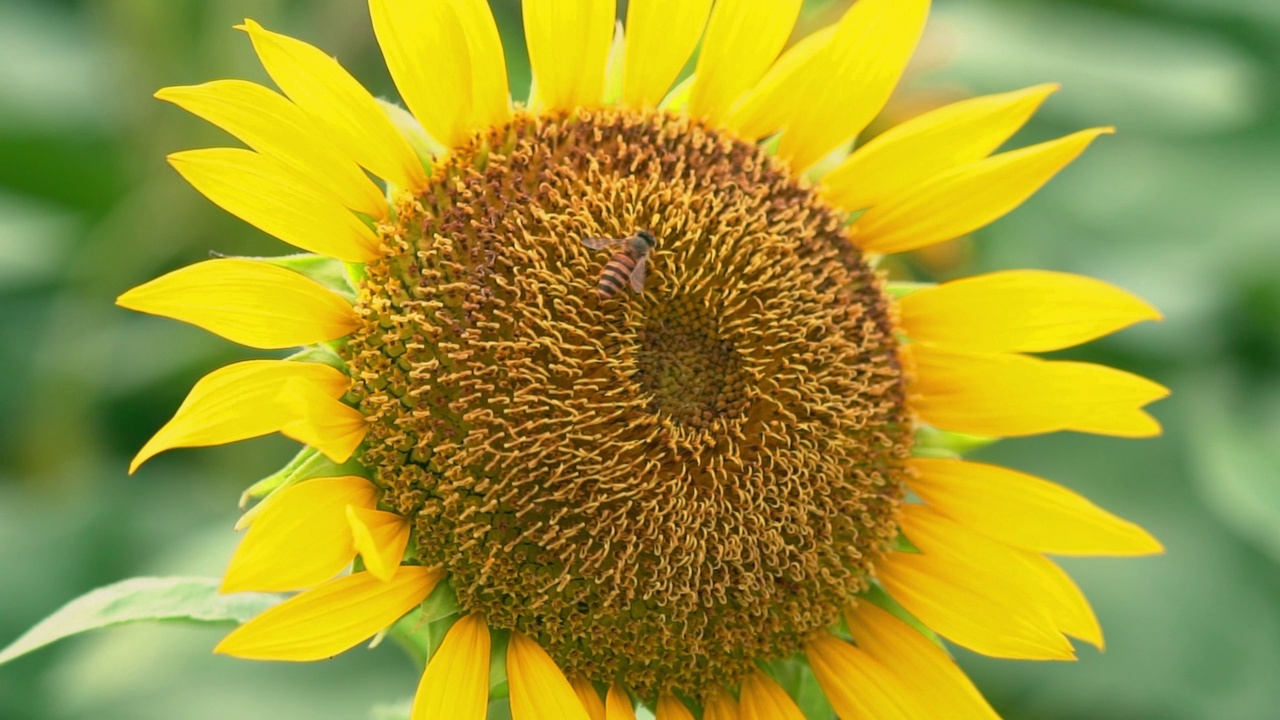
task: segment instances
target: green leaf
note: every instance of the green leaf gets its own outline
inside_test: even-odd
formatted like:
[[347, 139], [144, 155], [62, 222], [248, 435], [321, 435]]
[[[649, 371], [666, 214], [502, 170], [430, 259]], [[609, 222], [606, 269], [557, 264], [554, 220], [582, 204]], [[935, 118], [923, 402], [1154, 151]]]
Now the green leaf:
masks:
[[36, 625], [0, 652], [0, 665], [64, 638], [88, 631], [131, 622], [148, 621], [182, 621], [206, 623], [242, 623], [279, 602], [283, 598], [274, 594], [255, 593], [219, 594], [220, 579], [214, 578], [185, 577], [145, 577], [135, 578], [97, 589], [72, 601]]

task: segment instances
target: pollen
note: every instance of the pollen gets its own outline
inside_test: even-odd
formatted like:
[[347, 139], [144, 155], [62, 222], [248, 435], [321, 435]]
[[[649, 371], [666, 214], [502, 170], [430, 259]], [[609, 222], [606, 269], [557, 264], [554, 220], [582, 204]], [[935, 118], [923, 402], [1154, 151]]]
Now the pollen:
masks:
[[[892, 318], [878, 276], [844, 234], [848, 221], [763, 151], [689, 120], [651, 111], [605, 110], [535, 118], [523, 114], [454, 151], [421, 194], [399, 199], [395, 220], [379, 229], [386, 256], [367, 265], [357, 306], [361, 326], [342, 351], [354, 378], [353, 397], [372, 426], [362, 455], [396, 511], [414, 520], [420, 562], [447, 569], [464, 610], [481, 612], [494, 629], [514, 629], [536, 639], [566, 671], [600, 682], [622, 682], [645, 696], [671, 691], [700, 699], [739, 682], [762, 661], [791, 656], [867, 588], [876, 561], [894, 538], [911, 435]], [[596, 288], [610, 254], [583, 246], [585, 237], [630, 237], [644, 228], [655, 236], [643, 289], [601, 298]]]

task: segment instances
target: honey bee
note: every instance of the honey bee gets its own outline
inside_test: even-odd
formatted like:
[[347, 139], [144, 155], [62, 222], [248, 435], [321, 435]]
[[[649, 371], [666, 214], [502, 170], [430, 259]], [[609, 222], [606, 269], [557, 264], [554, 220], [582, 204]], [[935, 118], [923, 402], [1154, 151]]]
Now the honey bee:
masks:
[[637, 293], [642, 293], [646, 274], [647, 256], [656, 245], [656, 237], [647, 230], [639, 230], [635, 235], [623, 238], [584, 238], [582, 244], [591, 249], [604, 249], [619, 248], [602, 270], [596, 290], [602, 300], [616, 296], [628, 280], [633, 291]]

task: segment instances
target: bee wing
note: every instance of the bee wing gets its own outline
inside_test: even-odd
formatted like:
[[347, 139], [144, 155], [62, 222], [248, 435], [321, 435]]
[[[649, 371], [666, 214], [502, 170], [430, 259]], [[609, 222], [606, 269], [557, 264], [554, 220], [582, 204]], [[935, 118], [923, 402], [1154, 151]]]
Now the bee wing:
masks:
[[619, 246], [627, 242], [630, 238], [614, 238], [593, 237], [589, 238], [585, 238], [581, 241], [584, 246], [593, 249], [605, 249]]
[[646, 276], [647, 260], [647, 254], [638, 260], [630, 276], [630, 283], [633, 291], [638, 294], [643, 292], [643, 287]]

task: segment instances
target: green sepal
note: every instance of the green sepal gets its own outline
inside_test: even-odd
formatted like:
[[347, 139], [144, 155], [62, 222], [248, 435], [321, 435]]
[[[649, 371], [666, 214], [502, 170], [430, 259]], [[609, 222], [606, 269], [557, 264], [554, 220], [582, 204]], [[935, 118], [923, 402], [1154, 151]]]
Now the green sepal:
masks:
[[776, 156], [780, 145], [781, 133], [779, 132], [768, 137], [760, 143], [760, 148], [769, 155]]
[[308, 253], [274, 257], [257, 257], [248, 259], [257, 260], [288, 269], [303, 275], [342, 296], [349, 301], [354, 302], [355, 296], [353, 286], [348, 282], [342, 261], [325, 256]]
[[510, 705], [508, 698], [503, 697], [492, 699], [488, 705], [486, 715], [486, 720], [512, 720]]
[[620, 102], [624, 91], [623, 82], [623, 69], [625, 50], [625, 36], [622, 22], [615, 21], [615, 30], [607, 60], [604, 87], [604, 104], [609, 105], [615, 105]]
[[285, 359], [290, 361], [301, 362], [311, 362], [329, 365], [346, 374], [348, 369], [346, 363], [330, 344], [324, 343], [315, 345], [307, 346], [298, 352]]
[[1000, 438], [989, 437], [946, 431], [926, 426], [916, 429], [912, 454], [918, 457], [932, 457], [955, 458], [965, 454], [988, 446], [998, 441]]
[[895, 299], [899, 299], [914, 292], [936, 286], [937, 283], [908, 281], [890, 281], [885, 284], [885, 292]]
[[292, 458], [284, 467], [272, 474], [257, 481], [243, 491], [239, 499], [239, 507], [244, 508], [252, 500], [265, 496], [279, 487], [282, 482], [303, 463], [309, 452], [317, 452], [309, 447], [305, 447]]
[[891, 544], [890, 550], [893, 552], [901, 552], [919, 554], [919, 549], [900, 531]]
[[659, 110], [674, 114], [680, 114], [686, 109], [690, 99], [696, 75], [690, 74], [672, 88], [659, 104]]
[[541, 114], [543, 109], [538, 94], [538, 84], [536, 75], [530, 78], [530, 84], [528, 90], [528, 94], [525, 103], [525, 110], [532, 114]]
[[368, 477], [368, 470], [356, 460], [352, 459], [340, 464], [334, 462], [313, 447], [304, 447], [293, 459], [277, 472], [254, 483], [241, 494], [240, 507], [244, 507], [252, 498], [265, 498], [244, 514], [237, 523], [238, 530], [248, 526], [264, 506], [271, 495], [299, 482], [317, 478], [351, 476]]
[[510, 632], [505, 630], [495, 630], [491, 628], [491, 647], [489, 681], [490, 686], [489, 695], [492, 706], [492, 701], [509, 697], [509, 686], [506, 669], [507, 650], [510, 640]]
[[932, 448], [915, 446], [912, 450], [912, 457], [932, 459], [941, 459], [958, 460], [962, 457], [956, 452], [942, 448]]
[[70, 602], [37, 624], [0, 652], [0, 665], [62, 639], [89, 631], [133, 622], [156, 621], [183, 621], [201, 623], [242, 623], [280, 602], [284, 596], [267, 593], [238, 593], [227, 595], [219, 593], [220, 579], [195, 577], [144, 577], [130, 579], [96, 589]]
[[946, 649], [938, 635], [914, 617], [894, 599], [878, 584], [872, 583], [868, 589], [860, 596], [860, 600], [869, 602], [886, 611], [906, 623], [939, 646]]
[[366, 265], [362, 263], [347, 262], [345, 266], [346, 275], [349, 283], [354, 287], [360, 287], [366, 278]]
[[820, 182], [821, 178], [837, 168], [849, 157], [852, 152], [853, 148], [851, 143], [846, 143], [836, 148], [820, 159], [805, 173], [805, 177], [812, 183]]
[[387, 631], [387, 635], [397, 642], [424, 668], [439, 647], [447, 633], [461, 613], [453, 588], [447, 580], [442, 580], [423, 603], [403, 617]]
[[410, 112], [397, 104], [378, 98], [377, 102], [399, 132], [408, 142], [422, 164], [428, 176], [432, 173], [434, 158], [443, 156], [448, 153], [448, 149], [429, 135], [425, 129]]
[[258, 262], [284, 268], [298, 273], [334, 292], [350, 302], [355, 302], [354, 285], [348, 280], [349, 274], [344, 270], [342, 261], [325, 256], [309, 253], [303, 253], [280, 256], [251, 256], [229, 255], [221, 253], [212, 253], [216, 259], [234, 259]]
[[837, 717], [835, 711], [825, 697], [807, 660], [801, 654], [792, 657], [765, 663], [763, 668], [787, 693], [795, 702], [807, 720], [833, 720]]

